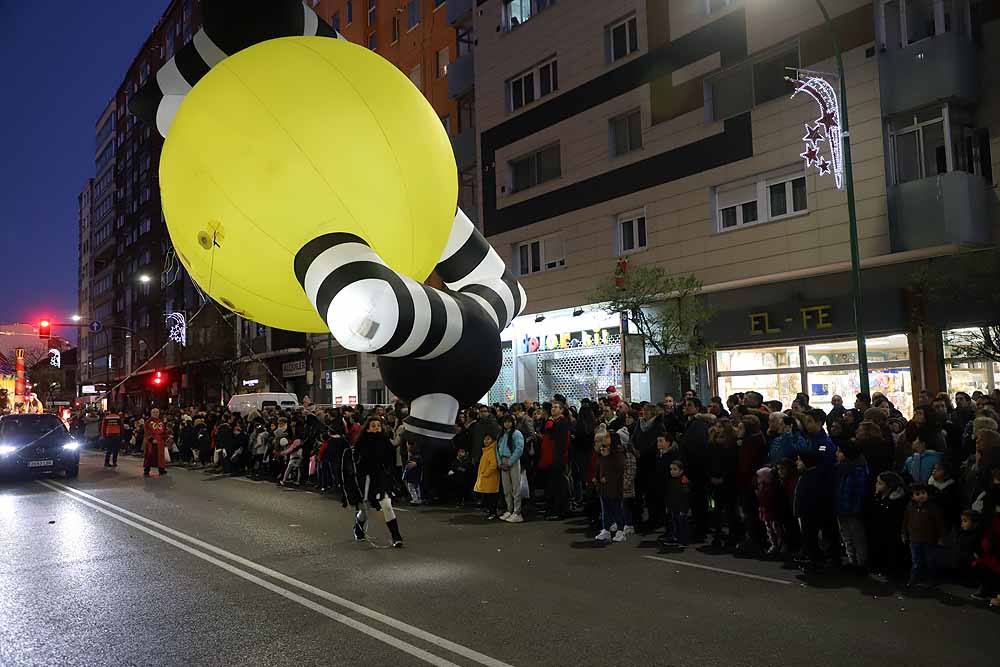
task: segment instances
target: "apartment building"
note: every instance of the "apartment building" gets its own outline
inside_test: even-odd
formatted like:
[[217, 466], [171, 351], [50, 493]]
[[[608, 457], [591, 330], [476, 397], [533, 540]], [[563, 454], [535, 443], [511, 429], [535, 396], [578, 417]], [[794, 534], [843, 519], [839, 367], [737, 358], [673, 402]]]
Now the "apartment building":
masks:
[[[1000, 167], [1000, 121], [994, 67], [1000, 48], [1000, 17], [995, 3], [960, 0], [826, 0], [833, 21], [828, 28], [814, 0], [476, 0], [473, 18], [482, 225], [491, 242], [522, 277], [529, 310], [504, 332], [504, 368], [489, 400], [544, 399], [559, 391], [571, 398], [596, 395], [610, 385], [624, 386], [633, 400], [655, 399], [692, 381], [705, 396], [754, 389], [789, 404], [798, 390], [813, 394], [813, 405], [827, 406], [833, 393], [851, 397], [859, 385], [850, 286], [847, 193], [803, 160], [804, 135], [820, 115], [816, 102], [795, 90], [785, 77], [807, 69], [837, 85], [831, 26], [843, 50], [863, 277], [864, 316], [872, 390], [884, 392], [906, 413], [916, 390], [996, 387], [1000, 368], [990, 361], [949, 359], [948, 331], [982, 324], [990, 315], [971, 298], [917, 304], [914, 274], [953, 275], [998, 239], [997, 178]], [[715, 314], [703, 334], [719, 349], [710, 363], [689, 379], [655, 371], [623, 373], [620, 320], [602, 312], [589, 296], [598, 282], [610, 279], [621, 258], [699, 277]]]
[[[78, 196], [78, 300], [76, 313], [90, 312], [90, 288], [93, 269], [91, 254], [91, 201], [93, 189], [93, 178], [88, 178]], [[91, 371], [89, 366], [90, 360], [89, 348], [91, 343], [89, 336], [81, 333], [78, 337], [78, 355], [77, 376], [74, 380], [75, 386], [81, 386], [85, 381], [89, 381]]]

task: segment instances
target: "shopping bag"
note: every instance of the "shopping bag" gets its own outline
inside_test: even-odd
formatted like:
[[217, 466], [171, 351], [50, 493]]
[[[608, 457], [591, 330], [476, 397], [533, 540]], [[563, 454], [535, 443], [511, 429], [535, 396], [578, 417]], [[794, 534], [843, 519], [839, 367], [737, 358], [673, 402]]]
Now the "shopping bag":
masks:
[[310, 457], [308, 472], [308, 476], [315, 476], [317, 471], [317, 457], [314, 455]]
[[171, 462], [170, 451], [169, 447], [164, 446], [164, 460], [167, 464]]
[[522, 471], [520, 483], [520, 495], [522, 499], [530, 499], [530, 491], [527, 476], [523, 470]]

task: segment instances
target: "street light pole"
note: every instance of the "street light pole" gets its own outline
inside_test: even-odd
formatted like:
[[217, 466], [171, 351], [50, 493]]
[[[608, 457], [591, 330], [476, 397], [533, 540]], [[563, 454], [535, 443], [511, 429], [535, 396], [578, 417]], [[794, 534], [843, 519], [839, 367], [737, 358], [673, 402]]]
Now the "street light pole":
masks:
[[863, 324], [863, 314], [859, 241], [853, 175], [846, 81], [841, 48], [829, 14], [822, 0], [815, 0], [823, 16], [834, 47], [840, 85], [840, 119], [843, 140], [844, 174], [848, 204], [851, 263], [852, 296], [859, 365], [860, 386], [863, 393], [870, 395], [870, 387], [866, 343]]

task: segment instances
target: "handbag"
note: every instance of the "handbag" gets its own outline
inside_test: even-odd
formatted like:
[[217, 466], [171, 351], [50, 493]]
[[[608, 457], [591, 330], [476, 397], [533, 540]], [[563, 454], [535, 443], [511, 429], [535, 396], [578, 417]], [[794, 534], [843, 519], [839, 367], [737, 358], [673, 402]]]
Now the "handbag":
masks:
[[170, 451], [169, 447], [165, 446], [164, 447], [164, 459], [166, 463], [170, 463], [171, 462]]
[[310, 456], [308, 471], [308, 475], [312, 476], [316, 475], [317, 469], [317, 460], [316, 455]]
[[520, 484], [520, 497], [523, 499], [530, 499], [530, 492], [527, 475], [522, 469]]

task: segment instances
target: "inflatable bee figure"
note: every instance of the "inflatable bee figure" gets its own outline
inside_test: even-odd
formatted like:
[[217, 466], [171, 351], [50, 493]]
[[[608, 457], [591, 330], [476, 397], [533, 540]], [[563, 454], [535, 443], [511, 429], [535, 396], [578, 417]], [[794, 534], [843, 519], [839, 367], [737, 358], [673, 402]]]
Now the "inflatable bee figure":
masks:
[[[411, 437], [438, 442], [452, 438], [458, 408], [478, 401], [495, 382], [501, 362], [499, 334], [525, 306], [525, 293], [500, 258], [457, 205], [458, 176], [450, 141], [436, 113], [404, 74], [377, 54], [344, 40], [309, 7], [295, 0], [204, 0], [202, 29], [130, 99], [129, 109], [165, 136], [159, 169], [163, 211], [178, 259], [200, 287], [218, 302], [246, 318], [274, 327], [307, 332], [330, 331], [347, 350], [377, 354], [387, 388], [412, 406], [405, 426]], [[436, 289], [423, 284], [435, 272], [446, 288]]]

